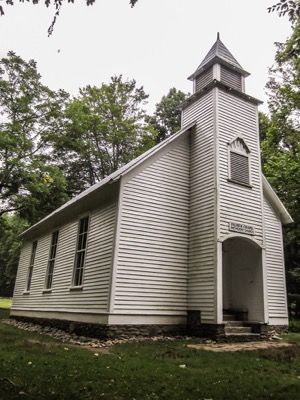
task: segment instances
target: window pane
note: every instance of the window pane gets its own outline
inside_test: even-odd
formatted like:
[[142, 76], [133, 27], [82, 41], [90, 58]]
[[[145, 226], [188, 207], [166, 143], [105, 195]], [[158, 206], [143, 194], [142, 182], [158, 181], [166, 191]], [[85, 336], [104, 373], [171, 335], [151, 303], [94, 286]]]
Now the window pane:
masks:
[[59, 232], [57, 231], [52, 233], [51, 243], [50, 250], [49, 258], [48, 263], [46, 281], [46, 289], [50, 289], [52, 286], [53, 275], [54, 269], [55, 260], [57, 248], [58, 236]]
[[86, 218], [82, 218], [79, 222], [78, 235], [77, 243], [77, 247], [75, 259], [74, 266], [73, 285], [78, 286], [82, 285], [85, 256], [86, 249], [87, 243], [87, 234], [89, 221], [89, 217], [84, 217]]
[[34, 241], [32, 245], [32, 248], [30, 260], [30, 264], [28, 269], [28, 273], [26, 289], [28, 291], [30, 290], [32, 277], [33, 272], [33, 268], [35, 259], [37, 245], [37, 241]]

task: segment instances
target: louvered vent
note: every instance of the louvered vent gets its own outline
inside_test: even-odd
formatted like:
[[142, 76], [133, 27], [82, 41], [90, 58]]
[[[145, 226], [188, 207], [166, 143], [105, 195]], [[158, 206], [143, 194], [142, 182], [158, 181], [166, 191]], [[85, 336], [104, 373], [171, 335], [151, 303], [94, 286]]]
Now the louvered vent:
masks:
[[223, 66], [221, 66], [221, 81], [227, 85], [235, 89], [242, 91], [242, 75], [239, 73]]
[[205, 71], [196, 78], [196, 91], [199, 91], [213, 81], [213, 68], [211, 67]]
[[248, 156], [237, 153], [231, 151], [230, 157], [231, 179], [232, 180], [238, 183], [250, 185], [249, 166], [249, 160]]

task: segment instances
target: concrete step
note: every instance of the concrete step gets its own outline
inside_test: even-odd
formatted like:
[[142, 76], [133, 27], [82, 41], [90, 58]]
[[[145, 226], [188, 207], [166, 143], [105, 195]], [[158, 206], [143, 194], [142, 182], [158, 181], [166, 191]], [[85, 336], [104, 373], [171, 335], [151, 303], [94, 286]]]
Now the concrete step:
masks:
[[260, 334], [254, 333], [226, 333], [225, 336], [228, 340], [230, 342], [240, 342], [257, 341], [261, 340]]
[[231, 321], [224, 321], [225, 325], [225, 327], [228, 326], [247, 326], [247, 321], [244, 321], [235, 320]]
[[239, 326], [225, 326], [225, 333], [232, 334], [230, 333], [245, 334], [252, 333], [252, 329], [251, 327]]
[[223, 314], [223, 321], [235, 321], [236, 319], [236, 315], [232, 314]]

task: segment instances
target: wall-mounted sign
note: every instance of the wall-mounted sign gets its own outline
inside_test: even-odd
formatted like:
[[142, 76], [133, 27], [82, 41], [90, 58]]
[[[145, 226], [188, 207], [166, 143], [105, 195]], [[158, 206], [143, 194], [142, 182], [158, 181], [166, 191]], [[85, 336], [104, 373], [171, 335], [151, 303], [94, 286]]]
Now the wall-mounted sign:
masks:
[[229, 230], [235, 232], [251, 235], [254, 235], [254, 227], [249, 225], [243, 224], [241, 223], [229, 222]]

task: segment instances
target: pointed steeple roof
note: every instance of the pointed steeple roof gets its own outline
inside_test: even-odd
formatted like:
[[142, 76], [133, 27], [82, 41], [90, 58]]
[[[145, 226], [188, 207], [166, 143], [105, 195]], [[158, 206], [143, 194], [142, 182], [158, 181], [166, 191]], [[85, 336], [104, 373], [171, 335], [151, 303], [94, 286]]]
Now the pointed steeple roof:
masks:
[[201, 63], [196, 70], [188, 79], [192, 80], [198, 75], [206, 69], [213, 64], [218, 62], [241, 73], [244, 77], [250, 75], [247, 71], [245, 71], [235, 58], [220, 39], [220, 35], [218, 31], [216, 41], [207, 54]]

